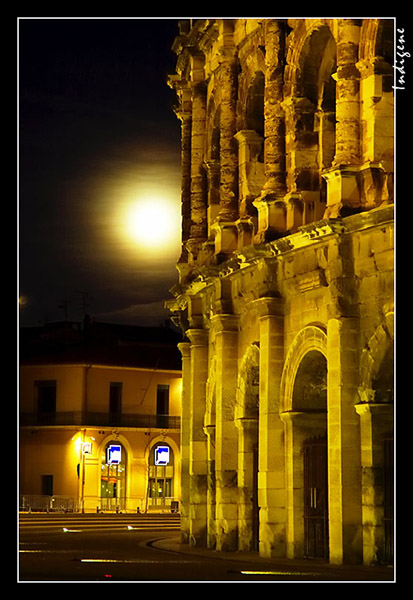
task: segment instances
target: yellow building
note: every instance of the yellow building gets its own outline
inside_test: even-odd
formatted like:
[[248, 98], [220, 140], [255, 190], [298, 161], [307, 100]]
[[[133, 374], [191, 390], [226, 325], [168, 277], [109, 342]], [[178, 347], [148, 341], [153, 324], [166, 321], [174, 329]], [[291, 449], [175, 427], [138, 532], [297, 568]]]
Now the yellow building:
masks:
[[180, 443], [181, 379], [180, 354], [176, 347], [179, 336], [170, 328], [145, 328], [87, 323], [84, 329], [69, 322], [21, 331], [20, 399], [20, 508], [24, 510], [47, 509], [81, 510], [85, 512], [110, 511], [134, 512], [171, 510], [180, 505]]
[[391, 562], [393, 558], [393, 477], [394, 151], [394, 19], [316, 18], [310, 19], [199, 19], [181, 22], [173, 48], [177, 55], [176, 72], [168, 78], [178, 97], [177, 113], [182, 125], [182, 253], [178, 263], [179, 283], [171, 291], [174, 298], [168, 302], [172, 317], [187, 335], [180, 347], [183, 358], [182, 455], [182, 540], [192, 545], [203, 545], [220, 550], [258, 550], [263, 557], [321, 557], [333, 563]]

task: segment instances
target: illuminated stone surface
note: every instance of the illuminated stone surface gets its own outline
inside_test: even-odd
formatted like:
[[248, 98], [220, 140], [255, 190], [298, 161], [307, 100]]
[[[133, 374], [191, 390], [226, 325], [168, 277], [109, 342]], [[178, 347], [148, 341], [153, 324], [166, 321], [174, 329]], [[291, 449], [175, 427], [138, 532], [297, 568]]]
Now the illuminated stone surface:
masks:
[[173, 48], [177, 55], [176, 74], [170, 76], [170, 85], [176, 90], [182, 127], [182, 254], [177, 266], [180, 279], [168, 304], [173, 318], [188, 336], [183, 344], [182, 491], [182, 540], [193, 545], [207, 545], [218, 550], [258, 550], [262, 556], [300, 557], [309, 554], [305, 522], [303, 444], [306, 439], [327, 434], [328, 506], [328, 559], [334, 563], [372, 563], [389, 560], [389, 531], [385, 534], [384, 514], [391, 504], [383, 505], [386, 471], [383, 444], [393, 436], [393, 206], [393, 20], [365, 19], [209, 19], [182, 23]]

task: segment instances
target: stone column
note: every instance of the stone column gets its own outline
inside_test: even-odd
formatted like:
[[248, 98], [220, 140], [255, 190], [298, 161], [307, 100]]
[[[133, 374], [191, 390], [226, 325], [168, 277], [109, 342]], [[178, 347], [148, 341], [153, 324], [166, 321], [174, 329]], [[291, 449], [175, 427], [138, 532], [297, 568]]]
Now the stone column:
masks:
[[263, 163], [258, 162], [258, 156], [261, 150], [263, 138], [254, 130], [241, 130], [234, 136], [239, 145], [239, 184], [240, 206], [240, 218], [247, 218], [250, 214], [250, 204], [252, 200], [259, 196], [265, 180], [263, 171], [264, 167]]
[[328, 440], [329, 524], [330, 562], [335, 564], [348, 563], [361, 563], [362, 557], [361, 471], [360, 442], [360, 424], [354, 408], [357, 398], [359, 362], [358, 339], [358, 318], [340, 316], [336, 318], [330, 318], [327, 325], [327, 351], [328, 373], [327, 379], [328, 391], [328, 411], [327, 428]]
[[383, 559], [385, 533], [384, 528], [384, 439], [393, 434], [393, 416], [394, 408], [392, 404], [381, 404], [359, 403], [354, 407], [360, 418], [361, 438], [362, 481], [363, 545], [363, 561], [366, 565], [380, 563]]
[[260, 316], [260, 350], [259, 415], [259, 454], [258, 497], [260, 522], [259, 545], [260, 555], [266, 557], [285, 556], [286, 526], [285, 472], [284, 455], [284, 426], [280, 418], [280, 388], [284, 359], [284, 322], [282, 300], [274, 298], [262, 298], [252, 303]]
[[220, 208], [220, 164], [218, 160], [211, 159], [205, 162], [206, 172], [207, 170], [208, 188], [208, 237], [210, 234], [212, 225], [215, 221]]
[[360, 203], [360, 193], [358, 183], [358, 177], [361, 154], [360, 103], [360, 74], [357, 67], [361, 20], [353, 19], [339, 19], [337, 24], [338, 32], [337, 44], [336, 103], [336, 148], [332, 168], [325, 171], [323, 175], [327, 182], [328, 191], [325, 217], [338, 217], [343, 206], [351, 208], [357, 207]]
[[191, 77], [192, 99], [191, 157], [191, 211], [190, 236], [186, 245], [188, 250], [195, 260], [203, 242], [207, 239], [207, 207], [206, 176], [204, 164], [205, 156], [206, 118], [206, 87], [204, 79], [203, 66], [203, 57], [199, 56], [191, 57], [192, 64]]
[[211, 324], [215, 331], [216, 363], [216, 419], [215, 442], [215, 471], [216, 493], [216, 550], [231, 551], [237, 550], [238, 538], [237, 532], [238, 524], [238, 497], [237, 476], [238, 458], [237, 445], [238, 437], [234, 417], [236, 390], [238, 370], [238, 316], [227, 314], [217, 314], [212, 317]]
[[233, 38], [233, 25], [231, 21], [223, 20], [220, 22], [222, 46], [220, 52], [219, 83], [221, 93], [220, 132], [220, 210], [218, 216], [218, 220], [232, 222], [238, 218], [238, 163], [237, 144], [234, 138], [236, 131], [237, 72], [237, 59], [235, 55], [235, 48]]
[[186, 332], [191, 343], [190, 400], [189, 472], [189, 542], [191, 546], [205, 546], [207, 533], [207, 442], [204, 430], [204, 418], [206, 406], [206, 386], [208, 371], [208, 331], [201, 329], [190, 329]]
[[182, 355], [182, 389], [181, 412], [181, 432], [180, 441], [181, 463], [181, 504], [180, 508], [181, 522], [181, 541], [184, 543], [189, 543], [190, 531], [190, 517], [189, 510], [190, 498], [189, 494], [190, 478], [190, 431], [191, 427], [190, 423], [191, 411], [190, 407], [191, 393], [191, 345], [187, 342], [183, 342], [177, 345]]
[[215, 423], [213, 424], [209, 424], [204, 428], [207, 438], [207, 547], [210, 549], [215, 549], [216, 545], [216, 484], [215, 461]]
[[263, 187], [261, 196], [254, 202], [259, 214], [259, 228], [258, 237], [264, 239], [269, 229], [276, 231], [285, 231], [286, 208], [283, 200], [286, 192], [285, 171], [285, 126], [284, 111], [282, 107], [283, 95], [284, 38], [284, 32], [276, 20], [267, 18], [264, 22], [265, 32], [265, 61], [266, 65], [264, 99], [264, 114], [265, 118], [264, 133], [265, 139], [264, 143], [265, 183]]
[[239, 508], [238, 513], [238, 522], [239, 526], [238, 537], [238, 550], [243, 551], [257, 550], [256, 545], [257, 532], [254, 530], [257, 518], [253, 515], [256, 509], [254, 505], [258, 501], [255, 497], [256, 485], [254, 478], [258, 477], [257, 467], [254, 463], [258, 449], [258, 418], [244, 417], [236, 419], [236, 425], [239, 432], [238, 441], [238, 481], [239, 497], [238, 504]]

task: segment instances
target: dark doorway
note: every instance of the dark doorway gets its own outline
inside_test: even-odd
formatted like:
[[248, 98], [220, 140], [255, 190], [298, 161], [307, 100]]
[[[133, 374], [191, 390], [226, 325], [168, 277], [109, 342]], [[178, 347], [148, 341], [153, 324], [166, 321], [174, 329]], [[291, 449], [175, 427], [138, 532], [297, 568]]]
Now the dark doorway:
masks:
[[325, 435], [305, 440], [303, 449], [304, 459], [304, 533], [305, 555], [308, 558], [317, 558], [328, 559], [328, 495], [327, 472], [327, 438]]

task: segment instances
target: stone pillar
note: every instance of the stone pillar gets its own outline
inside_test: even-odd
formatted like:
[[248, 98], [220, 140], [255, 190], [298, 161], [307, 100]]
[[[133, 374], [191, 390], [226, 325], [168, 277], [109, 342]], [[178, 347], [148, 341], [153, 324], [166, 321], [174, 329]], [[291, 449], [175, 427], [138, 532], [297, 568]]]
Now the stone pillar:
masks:
[[236, 420], [236, 425], [239, 432], [238, 441], [238, 482], [239, 494], [238, 507], [239, 505], [238, 516], [239, 529], [238, 536], [238, 550], [243, 551], [247, 551], [256, 550], [256, 541], [257, 533], [254, 529], [257, 519], [254, 515], [255, 505], [257, 500], [254, 496], [256, 488], [256, 483], [253, 478], [258, 476], [257, 467], [254, 463], [256, 455], [258, 451], [258, 418], [241, 417]]
[[259, 195], [265, 181], [264, 176], [264, 164], [258, 161], [258, 156], [261, 150], [263, 139], [255, 130], [242, 130], [237, 132], [235, 138], [239, 145], [239, 184], [240, 206], [240, 217], [243, 218], [250, 216], [250, 202]]
[[186, 332], [191, 343], [190, 400], [189, 473], [189, 542], [191, 546], [205, 546], [207, 533], [207, 442], [204, 430], [204, 419], [206, 404], [206, 386], [208, 370], [208, 331], [201, 329], [190, 329]]
[[181, 541], [184, 543], [189, 543], [190, 531], [190, 517], [189, 510], [190, 498], [189, 494], [190, 478], [190, 431], [191, 427], [190, 423], [191, 413], [190, 405], [191, 395], [191, 347], [189, 342], [183, 342], [177, 345], [182, 355], [182, 388], [181, 411], [181, 434], [180, 441], [181, 463], [181, 504], [180, 508], [181, 522]]
[[264, 22], [265, 34], [265, 61], [266, 65], [264, 99], [264, 114], [265, 118], [264, 133], [265, 137], [264, 146], [265, 182], [261, 195], [254, 203], [258, 211], [259, 219], [257, 241], [265, 239], [270, 229], [276, 231], [284, 231], [286, 224], [286, 209], [283, 199], [286, 192], [285, 171], [285, 128], [284, 111], [282, 107], [283, 93], [284, 43], [284, 32], [276, 20], [267, 18]]
[[192, 101], [190, 88], [187, 86], [181, 88], [181, 104], [178, 116], [181, 122], [181, 188], [182, 232], [182, 254], [178, 262], [187, 262], [187, 253], [185, 245], [190, 236], [191, 202], [191, 146], [192, 124]]
[[209, 424], [204, 428], [207, 438], [207, 547], [210, 549], [215, 549], [216, 545], [216, 484], [215, 461], [215, 423], [213, 424]]
[[203, 57], [199, 56], [191, 56], [192, 66], [191, 74], [192, 100], [192, 118], [191, 141], [191, 212], [190, 235], [186, 245], [188, 250], [195, 260], [203, 242], [207, 239], [207, 208], [206, 185], [206, 176], [204, 164], [205, 156], [206, 118], [206, 86], [204, 81], [203, 64]]
[[360, 192], [358, 182], [358, 177], [361, 154], [360, 97], [360, 74], [357, 65], [358, 60], [361, 20], [353, 19], [339, 19], [337, 25], [338, 30], [337, 47], [336, 100], [336, 148], [332, 168], [325, 171], [323, 175], [327, 182], [328, 193], [325, 217], [331, 218], [339, 216], [342, 207], [354, 208], [360, 205]]
[[360, 418], [361, 438], [362, 486], [363, 541], [363, 562], [367, 565], [380, 563], [383, 559], [384, 543], [385, 538], [384, 521], [384, 439], [393, 434], [393, 416], [394, 408], [392, 404], [381, 404], [359, 403], [354, 407]]
[[234, 138], [236, 131], [237, 72], [237, 59], [235, 55], [235, 48], [233, 38], [233, 24], [231, 20], [220, 20], [222, 46], [220, 52], [219, 83], [221, 92], [220, 133], [220, 210], [218, 214], [218, 220], [232, 222], [236, 220], [238, 216], [238, 163], [237, 144]]
[[354, 408], [357, 398], [359, 363], [358, 338], [358, 318], [342, 317], [330, 318], [327, 325], [327, 354], [328, 370], [327, 383], [328, 387], [327, 398], [328, 408], [327, 431], [328, 439], [329, 523], [330, 562], [335, 564], [348, 563], [360, 563], [362, 559], [361, 471], [360, 442], [360, 425]]
[[284, 320], [281, 300], [274, 298], [262, 298], [252, 302], [260, 317], [260, 350], [259, 415], [259, 462], [258, 485], [258, 501], [260, 509], [259, 515], [260, 519], [259, 547], [260, 555], [266, 557], [276, 556], [280, 557], [285, 556], [286, 523], [285, 476], [284, 453], [284, 426], [280, 418], [280, 389], [284, 358]]
[[220, 164], [218, 160], [211, 159], [205, 162], [206, 172], [207, 170], [208, 188], [208, 237], [211, 233], [211, 227], [215, 221], [220, 208]]
[[237, 443], [238, 437], [234, 419], [234, 415], [238, 368], [238, 316], [227, 314], [217, 314], [212, 317], [211, 324], [215, 331], [216, 363], [216, 410], [215, 455], [216, 509], [216, 550], [231, 551], [237, 550], [238, 539], [238, 491], [237, 474], [238, 460]]

